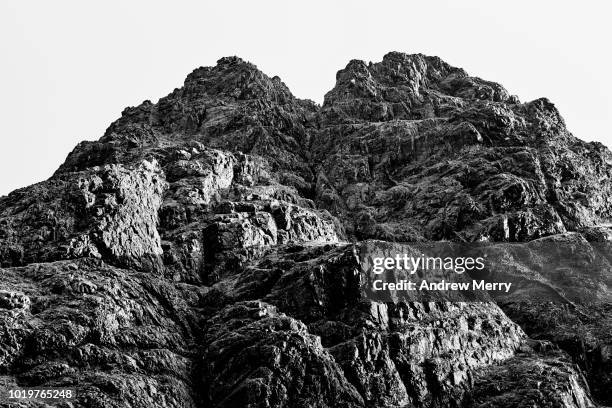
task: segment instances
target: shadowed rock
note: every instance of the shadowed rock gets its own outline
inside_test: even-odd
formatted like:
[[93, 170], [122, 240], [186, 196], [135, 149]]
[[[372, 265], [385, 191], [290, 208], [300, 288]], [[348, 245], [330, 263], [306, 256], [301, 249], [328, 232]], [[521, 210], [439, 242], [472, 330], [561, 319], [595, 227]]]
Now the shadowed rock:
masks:
[[[399, 407], [524, 406], [524, 402], [544, 406], [591, 407], [596, 400], [610, 402], [610, 289], [608, 252], [597, 252], [595, 241], [610, 240], [612, 155], [601, 143], [585, 143], [571, 135], [553, 104], [545, 99], [522, 103], [498, 84], [474, 77], [436, 57], [392, 52], [376, 64], [353, 60], [338, 75], [322, 106], [295, 98], [278, 77], [271, 78], [238, 57], [223, 58], [213, 67], [201, 67], [190, 73], [182, 86], [160, 100], [125, 109], [100, 140], [79, 143], [50, 179], [0, 198], [0, 369], [6, 385], [77, 388], [76, 407]], [[579, 254], [593, 254], [598, 269], [587, 277], [577, 269], [566, 271], [564, 283], [553, 281], [544, 264], [514, 262], [497, 274], [522, 278], [521, 299], [487, 298], [482, 302], [373, 302], [360, 293], [357, 251], [372, 239], [408, 243], [436, 240], [491, 243], [492, 253], [511, 259], [517, 241], [529, 252], [543, 240], [573, 240]]]

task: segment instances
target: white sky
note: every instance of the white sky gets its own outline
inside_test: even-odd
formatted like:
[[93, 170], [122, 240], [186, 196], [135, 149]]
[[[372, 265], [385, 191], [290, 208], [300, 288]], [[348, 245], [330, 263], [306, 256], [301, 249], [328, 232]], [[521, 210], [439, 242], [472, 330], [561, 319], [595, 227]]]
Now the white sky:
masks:
[[222, 56], [237, 55], [252, 62], [269, 75], [279, 75], [296, 96], [321, 102], [324, 94], [334, 86], [336, 72], [354, 58], [379, 62], [385, 53], [392, 50], [436, 55], [474, 75], [499, 82], [525, 102], [545, 95], [557, 105], [574, 135], [586, 140], [598, 140], [611, 147], [612, 63], [610, 41], [612, 37], [612, 2], [605, 0], [560, 1], [532, 0], [495, 1], [488, 0], [420, 1], [249, 0], [243, 1], [96, 1], [1, 1], [0, 7], [0, 195], [49, 177], [79, 141], [97, 139], [126, 106], [135, 106], [147, 98], [155, 102], [183, 83], [184, 77], [196, 67], [213, 65]]

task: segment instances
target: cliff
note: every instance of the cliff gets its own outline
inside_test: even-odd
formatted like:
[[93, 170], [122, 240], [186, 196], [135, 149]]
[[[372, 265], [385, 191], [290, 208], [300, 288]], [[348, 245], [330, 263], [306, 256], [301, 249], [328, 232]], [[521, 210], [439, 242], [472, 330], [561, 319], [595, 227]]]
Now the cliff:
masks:
[[[601, 144], [583, 142], [569, 133], [559, 112], [547, 98], [523, 103], [498, 84], [473, 77], [435, 57], [392, 52], [375, 64], [354, 60], [338, 73], [335, 87], [325, 95], [323, 106], [294, 97], [278, 77], [271, 78], [238, 57], [221, 58], [215, 67], [200, 67], [188, 75], [183, 86], [162, 99], [126, 109], [97, 142], [80, 142], [50, 179], [0, 198], [0, 371], [5, 383], [26, 386], [70, 386], [78, 389], [78, 407], [511, 407], [534, 406], [585, 407], [612, 402], [607, 391], [612, 384], [609, 253], [595, 245], [611, 238], [612, 153]], [[598, 257], [598, 273], [586, 281], [577, 268], [566, 282], [550, 281], [542, 262], [498, 271], [499, 275], [518, 274], [527, 284], [522, 300], [497, 298], [478, 303], [375, 303], [359, 292], [355, 248], [375, 239], [409, 244], [426, 241], [491, 242], [507, 259], [519, 242], [527, 252], [540, 242], [563, 239]], [[575, 290], [565, 303], [542, 302], [538, 284], [545, 282], [556, 294]]]

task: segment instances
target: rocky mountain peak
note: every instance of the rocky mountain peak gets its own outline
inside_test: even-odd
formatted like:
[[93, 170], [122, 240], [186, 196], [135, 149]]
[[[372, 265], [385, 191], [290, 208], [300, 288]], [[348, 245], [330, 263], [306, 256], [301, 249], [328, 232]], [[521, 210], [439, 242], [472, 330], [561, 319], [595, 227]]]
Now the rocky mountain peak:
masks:
[[470, 76], [462, 69], [453, 67], [437, 57], [431, 57], [420, 54], [409, 54], [392, 52], [385, 55], [381, 63], [367, 63], [353, 59], [346, 68], [338, 72], [336, 85], [325, 97], [324, 108], [330, 116], [346, 121], [384, 121], [396, 119], [418, 119], [452, 115], [453, 112], [477, 101], [518, 103], [518, 98], [512, 96], [499, 84]]
[[[268, 76], [238, 57], [221, 58], [215, 67], [200, 67], [189, 74], [183, 86], [157, 101], [125, 109], [100, 140], [79, 143], [50, 179], [0, 198], [0, 369], [6, 382], [23, 386], [77, 385], [80, 406], [137, 407], [399, 407], [519, 407], [525, 401], [534, 406], [592, 407], [594, 397], [611, 403], [610, 336], [610, 257], [596, 245], [612, 240], [612, 153], [601, 144], [586, 143], [570, 135], [555, 105], [546, 99], [522, 103], [496, 83], [473, 77], [435, 57], [391, 52], [376, 64], [353, 60], [339, 74], [322, 107], [295, 98], [279, 78]], [[375, 302], [360, 292], [359, 251], [372, 255], [383, 241], [408, 254], [423, 240], [489, 245], [503, 261], [499, 279], [511, 273], [520, 283], [521, 302], [490, 296], [486, 302]], [[588, 277], [577, 269], [549, 270], [553, 261], [584, 265], [586, 258], [558, 252], [543, 260], [536, 252], [537, 246], [563, 243], [598, 261]], [[529, 255], [525, 265], [512, 257], [518, 252]]]
[[259, 70], [255, 65], [236, 56], [220, 58], [215, 67], [200, 67], [187, 76], [183, 90], [183, 95], [186, 99], [202, 97], [204, 94], [208, 97], [228, 98], [239, 100], [261, 99], [284, 105], [295, 98], [278, 77], [271, 78]]

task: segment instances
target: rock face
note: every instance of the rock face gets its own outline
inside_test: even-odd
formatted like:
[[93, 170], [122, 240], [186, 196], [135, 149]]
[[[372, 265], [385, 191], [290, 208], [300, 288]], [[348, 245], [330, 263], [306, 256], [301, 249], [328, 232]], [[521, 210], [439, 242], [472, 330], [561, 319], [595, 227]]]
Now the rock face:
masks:
[[[434, 57], [393, 53], [374, 64], [351, 60], [321, 106], [295, 98], [278, 77], [268, 77], [251, 64], [235, 57], [221, 59], [215, 67], [198, 68], [187, 77], [185, 84], [154, 104], [149, 101], [125, 110], [98, 141], [80, 143], [50, 179], [0, 198], [0, 375], [8, 386], [77, 388], [76, 407], [484, 407], [537, 406], [588, 407], [611, 402], [608, 391], [612, 385], [609, 253], [594, 243], [611, 239], [612, 154], [602, 144], [582, 142], [568, 132], [555, 106], [545, 98], [523, 104], [500, 85], [477, 78]], [[493, 252], [510, 259], [520, 241], [523, 253], [544, 240], [572, 240], [579, 254], [598, 259], [596, 273], [586, 276], [570, 271], [565, 282], [552, 282], [543, 265], [514, 265], [497, 272], [523, 278], [523, 299], [489, 298], [482, 302], [373, 302], [359, 291], [359, 249], [371, 239], [411, 243], [433, 240], [493, 242]], [[543, 293], [564, 299], [551, 304], [532, 301]]]

